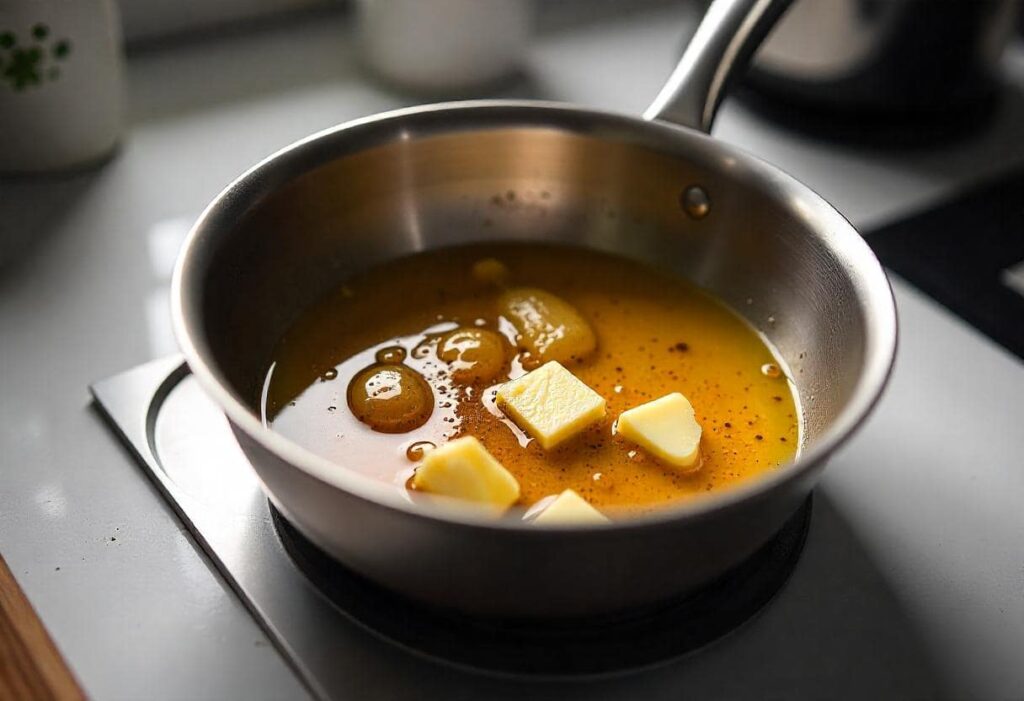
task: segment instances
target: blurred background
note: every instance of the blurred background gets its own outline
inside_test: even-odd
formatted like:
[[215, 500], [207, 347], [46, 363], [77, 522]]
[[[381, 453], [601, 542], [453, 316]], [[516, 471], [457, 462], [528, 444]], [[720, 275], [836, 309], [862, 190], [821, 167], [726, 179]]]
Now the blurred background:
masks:
[[[637, 115], [658, 92], [707, 6], [708, 0], [188, 0], [172, 3], [155, 0], [7, 0], [0, 7], [0, 202], [0, 295], [12, 275], [54, 276], [63, 288], [78, 282], [90, 293], [60, 306], [69, 313], [76, 303], [92, 307], [152, 285], [141, 305], [149, 335], [128, 334], [130, 344], [111, 366], [173, 351], [162, 289], [178, 245], [193, 218], [222, 187], [254, 162], [297, 139], [340, 122], [407, 105], [451, 99], [505, 97], [566, 101]], [[745, 79], [731, 91], [715, 133], [788, 170], [868, 230], [948, 192], [1024, 162], [1024, 61], [1019, 2], [1012, 0], [796, 0], [759, 53]], [[1017, 248], [998, 254], [1002, 283], [1024, 286], [1010, 262]], [[105, 249], [105, 255], [82, 255], [86, 245]], [[35, 284], [17, 289], [33, 296]], [[116, 264], [117, 277], [104, 276]]]

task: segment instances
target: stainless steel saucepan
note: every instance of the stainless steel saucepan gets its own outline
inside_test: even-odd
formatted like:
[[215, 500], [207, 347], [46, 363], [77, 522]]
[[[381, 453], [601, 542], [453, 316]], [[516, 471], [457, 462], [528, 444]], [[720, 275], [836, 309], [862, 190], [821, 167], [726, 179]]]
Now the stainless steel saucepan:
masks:
[[[193, 374], [222, 409], [276, 508], [306, 536], [345, 565], [388, 588], [425, 602], [479, 614], [527, 617], [588, 615], [656, 603], [710, 582], [769, 539], [810, 493], [828, 457], [861, 424], [887, 382], [896, 343], [896, 318], [889, 284], [877, 261], [852, 226], [814, 192], [777, 169], [707, 135], [729, 77], [749, 56], [786, 3], [775, 0], [716, 0], [665, 88], [642, 119], [566, 105], [520, 101], [467, 102], [416, 107], [358, 120], [311, 136], [267, 158], [229, 185], [204, 212], [186, 240], [173, 280], [173, 314], [177, 336]], [[511, 518], [495, 521], [429, 504], [412, 504], [395, 489], [310, 452], [260, 424], [259, 393], [273, 346], [297, 315], [346, 276], [399, 255], [466, 242], [492, 239], [556, 241], [610, 251], [671, 270], [708, 289], [744, 315], [780, 352], [794, 376], [803, 410], [803, 446], [798, 461], [744, 486], [609, 526], [536, 527]]]

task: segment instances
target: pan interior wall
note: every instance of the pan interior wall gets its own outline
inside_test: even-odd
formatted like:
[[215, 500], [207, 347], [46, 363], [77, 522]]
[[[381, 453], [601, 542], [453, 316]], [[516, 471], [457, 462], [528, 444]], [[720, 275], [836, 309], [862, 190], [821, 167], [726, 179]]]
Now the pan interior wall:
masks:
[[[580, 134], [549, 126], [483, 129], [399, 139], [353, 152], [324, 156], [324, 161], [249, 205], [204, 261], [205, 295], [199, 300], [203, 329], [201, 341], [211, 352], [217, 371], [238, 396], [256, 411], [260, 388], [274, 343], [303, 309], [355, 271], [383, 260], [417, 251], [480, 240], [557, 241], [615, 252], [674, 272], [712, 291], [740, 313], [778, 349], [796, 382], [804, 413], [805, 443], [826, 428], [851, 394], [864, 360], [866, 324], [858, 308], [856, 282], [816, 234], [810, 234], [798, 203], [785, 200], [743, 163], [708, 149], [689, 149], [683, 138], [659, 149], [641, 139]], [[704, 190], [711, 205], [703, 219], [688, 215], [681, 203], [682, 194], [695, 184]]]

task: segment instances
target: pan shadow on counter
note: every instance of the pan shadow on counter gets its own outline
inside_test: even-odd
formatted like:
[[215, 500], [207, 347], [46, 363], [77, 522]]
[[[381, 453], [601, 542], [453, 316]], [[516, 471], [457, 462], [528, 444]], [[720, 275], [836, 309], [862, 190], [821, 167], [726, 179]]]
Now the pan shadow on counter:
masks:
[[64, 234], [78, 236], [78, 231], [63, 225], [74, 208], [87, 198], [87, 194], [101, 175], [96, 167], [89, 167], [75, 172], [21, 176], [0, 176], [0, 290], [7, 282], [7, 278], [17, 274], [29, 274], [35, 259]]

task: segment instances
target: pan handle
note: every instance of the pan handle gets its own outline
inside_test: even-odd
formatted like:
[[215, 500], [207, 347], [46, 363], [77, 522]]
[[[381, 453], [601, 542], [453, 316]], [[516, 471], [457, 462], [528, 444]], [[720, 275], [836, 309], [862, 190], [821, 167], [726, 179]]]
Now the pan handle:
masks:
[[789, 5], [792, 0], [713, 0], [671, 76], [643, 116], [647, 120], [663, 120], [709, 133], [720, 103], [731, 79], [744, 70], [754, 52]]

